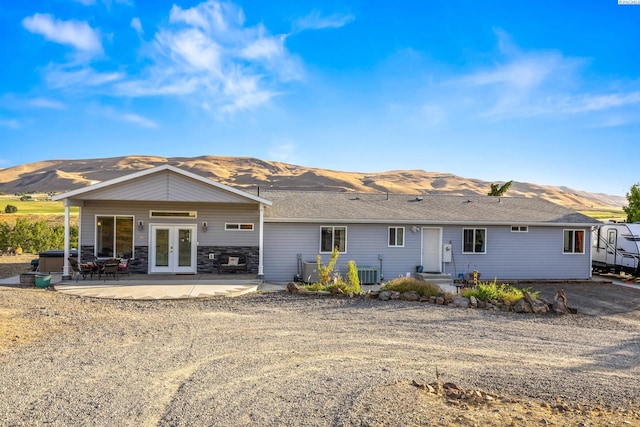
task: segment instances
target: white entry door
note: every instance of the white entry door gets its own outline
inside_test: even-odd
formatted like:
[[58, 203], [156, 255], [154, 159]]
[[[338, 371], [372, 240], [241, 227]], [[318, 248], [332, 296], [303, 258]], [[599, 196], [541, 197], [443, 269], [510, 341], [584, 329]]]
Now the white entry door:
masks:
[[441, 255], [442, 254], [441, 247], [441, 228], [432, 228], [424, 227], [422, 230], [422, 236], [423, 240], [422, 245], [422, 264], [424, 272], [440, 273], [441, 271], [442, 260]]
[[149, 273], [196, 273], [197, 266], [196, 257], [197, 252], [196, 231], [197, 229], [195, 225], [150, 225], [151, 238], [149, 262]]

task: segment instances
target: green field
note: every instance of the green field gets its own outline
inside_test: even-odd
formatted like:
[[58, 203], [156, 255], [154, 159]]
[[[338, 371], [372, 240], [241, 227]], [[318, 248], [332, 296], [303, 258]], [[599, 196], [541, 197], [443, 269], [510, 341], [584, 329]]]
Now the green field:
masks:
[[[65, 209], [61, 201], [51, 201], [46, 194], [41, 195], [32, 195], [33, 200], [20, 200], [20, 198], [15, 196], [0, 196], [0, 222], [13, 223], [19, 218], [25, 218], [33, 222], [41, 220], [45, 220], [52, 225], [62, 225], [64, 222], [64, 215]], [[76, 223], [79, 211], [78, 207], [72, 207], [70, 210], [71, 221], [72, 225]], [[17, 213], [5, 213], [5, 209], [8, 204], [17, 207]]]
[[626, 213], [621, 209], [619, 210], [613, 210], [591, 211], [582, 211], [581, 213], [590, 217], [604, 222], [612, 220], [612, 221], [623, 222], [626, 220]]

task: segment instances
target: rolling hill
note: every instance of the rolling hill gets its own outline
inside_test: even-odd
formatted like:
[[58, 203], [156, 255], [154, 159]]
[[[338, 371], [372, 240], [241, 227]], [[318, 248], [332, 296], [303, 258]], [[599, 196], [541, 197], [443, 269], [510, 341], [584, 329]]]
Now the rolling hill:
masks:
[[[457, 176], [452, 174], [419, 170], [396, 170], [372, 173], [348, 172], [298, 166], [274, 161], [268, 161], [247, 157], [202, 156], [189, 158], [177, 157], [168, 158], [153, 156], [126, 156], [122, 157], [72, 160], [51, 160], [25, 164], [0, 170], [0, 193], [8, 194], [23, 193], [58, 193], [78, 188], [163, 164], [169, 164], [204, 176], [230, 186], [241, 188], [266, 187], [280, 189], [327, 190], [338, 191], [407, 193], [411, 194], [453, 194], [457, 195], [488, 194], [491, 182]], [[576, 210], [620, 209], [628, 201], [623, 197], [575, 190], [564, 186], [546, 186], [515, 181], [506, 196], [540, 197]]]

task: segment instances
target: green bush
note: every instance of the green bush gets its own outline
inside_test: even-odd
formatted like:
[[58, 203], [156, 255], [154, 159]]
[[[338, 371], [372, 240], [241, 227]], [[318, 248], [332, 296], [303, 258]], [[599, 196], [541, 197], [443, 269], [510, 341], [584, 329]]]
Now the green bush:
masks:
[[[64, 246], [64, 226], [51, 226], [45, 221], [30, 222], [26, 219], [22, 218], [18, 218], [13, 227], [5, 222], [0, 223], [0, 248], [14, 248], [21, 247], [24, 252], [33, 253], [37, 253], [52, 249], [62, 249]], [[78, 227], [71, 227], [70, 232], [70, 245], [77, 248], [78, 234]]]
[[321, 258], [318, 254], [317, 261], [317, 265], [319, 282], [303, 286], [310, 291], [332, 291], [337, 288], [346, 293], [360, 293], [361, 289], [355, 261], [352, 260], [347, 263], [347, 278], [346, 280], [339, 274], [334, 273], [335, 266], [339, 255], [339, 251], [337, 247], [333, 250], [329, 261], [326, 266], [321, 263]]
[[18, 209], [16, 206], [12, 205], [6, 205], [5, 209], [5, 213], [15, 213], [19, 210]]
[[[481, 282], [475, 287], [462, 290], [462, 295], [468, 298], [474, 296], [477, 300], [484, 301], [497, 300], [511, 305], [524, 297], [522, 290], [511, 285], [507, 284], [498, 284], [496, 279], [492, 282]], [[537, 298], [539, 294], [539, 291], [533, 291], [527, 288], [526, 290], [532, 297]]]
[[415, 291], [421, 296], [429, 297], [432, 296], [438, 296], [444, 294], [441, 288], [435, 284], [408, 277], [403, 277], [401, 278], [393, 279], [382, 286], [380, 290], [385, 290], [401, 292]]

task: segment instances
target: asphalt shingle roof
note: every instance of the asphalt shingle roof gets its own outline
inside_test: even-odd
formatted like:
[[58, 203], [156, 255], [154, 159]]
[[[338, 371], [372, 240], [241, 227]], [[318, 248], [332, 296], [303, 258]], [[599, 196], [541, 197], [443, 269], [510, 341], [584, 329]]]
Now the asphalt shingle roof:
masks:
[[261, 190], [260, 197], [272, 201], [273, 205], [265, 209], [265, 222], [297, 222], [310, 221], [314, 222], [332, 220], [347, 222], [369, 222], [402, 221], [434, 224], [459, 223], [506, 224], [568, 224], [595, 225], [600, 221], [540, 198], [432, 195], [421, 196], [401, 194], [383, 194], [313, 191]]

